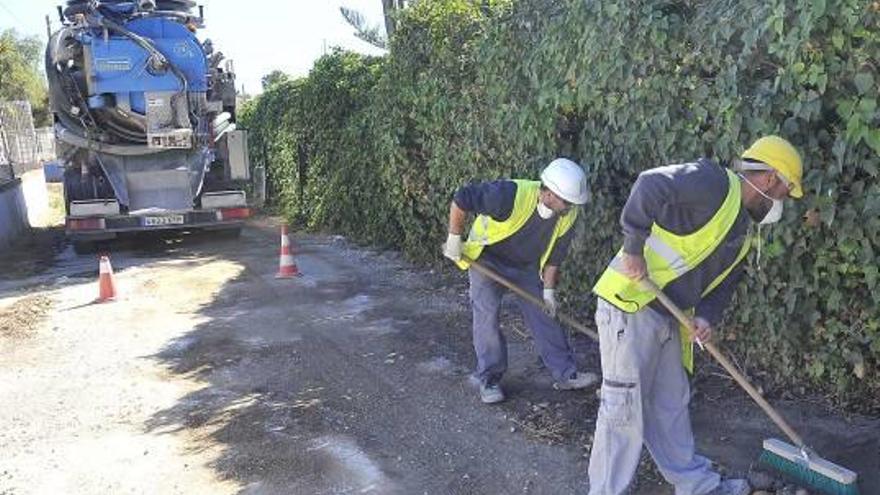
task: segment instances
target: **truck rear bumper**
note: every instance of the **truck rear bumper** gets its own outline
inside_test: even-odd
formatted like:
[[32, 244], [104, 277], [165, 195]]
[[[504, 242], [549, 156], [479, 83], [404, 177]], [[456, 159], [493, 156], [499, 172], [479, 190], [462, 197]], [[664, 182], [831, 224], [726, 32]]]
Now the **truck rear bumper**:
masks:
[[67, 217], [65, 231], [68, 238], [78, 241], [95, 241], [113, 239], [120, 233], [141, 232], [153, 232], [200, 229], [211, 230], [220, 230], [241, 228], [246, 218], [251, 216], [250, 208], [227, 208], [215, 210], [198, 210], [167, 212], [159, 212], [135, 215], [121, 215], [78, 217]]

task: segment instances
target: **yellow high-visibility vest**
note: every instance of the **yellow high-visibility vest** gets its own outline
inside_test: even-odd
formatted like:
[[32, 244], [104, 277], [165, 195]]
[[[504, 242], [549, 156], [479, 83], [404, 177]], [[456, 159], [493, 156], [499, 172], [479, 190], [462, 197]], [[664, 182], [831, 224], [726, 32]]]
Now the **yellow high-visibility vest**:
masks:
[[[541, 181], [513, 180], [517, 187], [516, 194], [512, 211], [508, 218], [503, 221], [497, 221], [486, 215], [478, 215], [473, 224], [468, 237], [462, 248], [462, 254], [470, 259], [477, 260], [485, 247], [503, 241], [521, 229], [535, 211], [539, 197]], [[540, 269], [543, 269], [552, 252], [557, 240], [567, 232], [572, 227], [577, 216], [577, 209], [574, 208], [559, 218], [556, 224], [551, 238], [540, 260]], [[460, 260], [457, 265], [464, 270], [469, 267], [469, 263]]]
[[[655, 223], [645, 243], [643, 252], [649, 277], [661, 289], [697, 266], [716, 250], [735, 223], [741, 209], [741, 185], [735, 174], [727, 170], [729, 185], [728, 193], [723, 203], [713, 217], [703, 227], [692, 233], [684, 235], [678, 235], [664, 229]], [[640, 283], [629, 278], [622, 271], [623, 248], [621, 248], [593, 288], [593, 292], [618, 308], [629, 313], [637, 312], [654, 300], [653, 294], [643, 288]]]
[[[729, 181], [728, 193], [724, 201], [710, 221], [692, 234], [678, 235], [664, 229], [655, 223], [645, 243], [643, 254], [646, 261], [648, 276], [661, 289], [699, 265], [717, 249], [734, 225], [741, 210], [741, 183], [733, 172], [726, 170]], [[656, 298], [651, 292], [643, 288], [640, 283], [629, 278], [622, 272], [622, 247], [593, 287], [593, 292], [624, 312], [634, 313], [644, 308]], [[709, 284], [702, 294], [704, 296], [716, 288], [748, 253], [750, 242], [745, 240], [734, 262]], [[687, 329], [682, 327], [681, 331], [684, 367], [693, 372], [693, 352]]]

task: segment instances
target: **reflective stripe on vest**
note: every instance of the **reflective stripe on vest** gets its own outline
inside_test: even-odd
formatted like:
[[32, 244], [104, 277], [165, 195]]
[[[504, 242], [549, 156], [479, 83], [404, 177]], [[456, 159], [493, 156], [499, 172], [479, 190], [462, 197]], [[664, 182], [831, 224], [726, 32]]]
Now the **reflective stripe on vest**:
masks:
[[[677, 235], [662, 228], [655, 223], [652, 227], [650, 236], [646, 240], [643, 254], [645, 259], [649, 276], [661, 289], [697, 266], [717, 249], [735, 223], [741, 209], [741, 185], [735, 174], [726, 169], [729, 182], [728, 193], [719, 209], [707, 224], [691, 234]], [[593, 292], [625, 312], [633, 313], [638, 311], [654, 300], [653, 294], [643, 288], [624, 274], [622, 264], [623, 251], [621, 248], [593, 288]]]
[[[478, 259], [485, 246], [495, 244], [504, 240], [520, 230], [534, 213], [539, 199], [540, 187], [540, 181], [513, 180], [517, 187], [513, 208], [508, 218], [499, 222], [486, 215], [478, 215], [473, 224], [467, 241], [463, 244], [462, 255], [474, 260]], [[540, 269], [542, 269], [549, 258], [558, 239], [566, 233], [572, 227], [577, 216], [577, 209], [573, 208], [557, 220], [551, 239], [540, 260]], [[464, 270], [468, 268], [469, 264], [460, 260], [457, 265]]]
[[[649, 249], [655, 255], [660, 257], [677, 276], [681, 276], [689, 270], [689, 268], [683, 257], [677, 253], [674, 249], [658, 237], [651, 235], [645, 240], [645, 247]], [[611, 260], [610, 267], [620, 272], [623, 272], [622, 255], [622, 250]]]

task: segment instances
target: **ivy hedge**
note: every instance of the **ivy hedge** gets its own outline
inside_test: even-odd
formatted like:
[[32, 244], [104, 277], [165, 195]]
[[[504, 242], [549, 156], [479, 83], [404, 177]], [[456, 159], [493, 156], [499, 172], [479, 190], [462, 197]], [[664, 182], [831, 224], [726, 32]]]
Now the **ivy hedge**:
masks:
[[747, 276], [725, 321], [725, 342], [765, 384], [811, 386], [864, 409], [880, 410], [880, 342], [878, 247], [880, 243], [880, 112], [877, 105], [880, 80], [880, 2], [860, 0], [711, 0], [606, 2], [577, 0], [431, 0], [402, 10], [388, 56], [373, 58], [336, 50], [317, 61], [308, 77], [274, 86], [246, 106], [241, 120], [251, 130], [252, 161], [267, 164], [271, 199], [301, 226], [338, 231], [370, 243], [399, 248], [416, 260], [438, 260], [451, 194], [469, 180], [503, 177], [534, 177], [553, 156], [570, 156], [590, 170], [594, 199], [579, 218], [578, 233], [565, 267], [564, 302], [581, 313], [591, 310], [589, 290], [621, 241], [617, 218], [633, 179], [643, 169], [710, 156], [726, 163], [758, 136], [776, 132], [797, 145], [805, 160], [805, 199], [787, 202], [783, 222], [759, 232], [763, 245], [760, 261], [753, 250]]

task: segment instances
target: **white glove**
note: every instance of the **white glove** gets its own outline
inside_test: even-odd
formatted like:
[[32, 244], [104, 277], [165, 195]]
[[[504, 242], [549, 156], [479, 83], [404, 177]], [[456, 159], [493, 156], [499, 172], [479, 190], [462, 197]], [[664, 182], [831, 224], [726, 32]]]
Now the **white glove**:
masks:
[[462, 242], [461, 235], [449, 233], [445, 244], [443, 248], [443, 255], [454, 261], [458, 261], [461, 259], [462, 247]]
[[543, 298], [545, 305], [545, 312], [553, 318], [555, 318], [558, 306], [555, 296], [555, 289], [549, 288], [543, 288]]
[[693, 322], [694, 332], [691, 337], [693, 341], [697, 342], [701, 349], [703, 348], [703, 344], [711, 341], [713, 334], [713, 328], [710, 322], [700, 317], [694, 317]]

